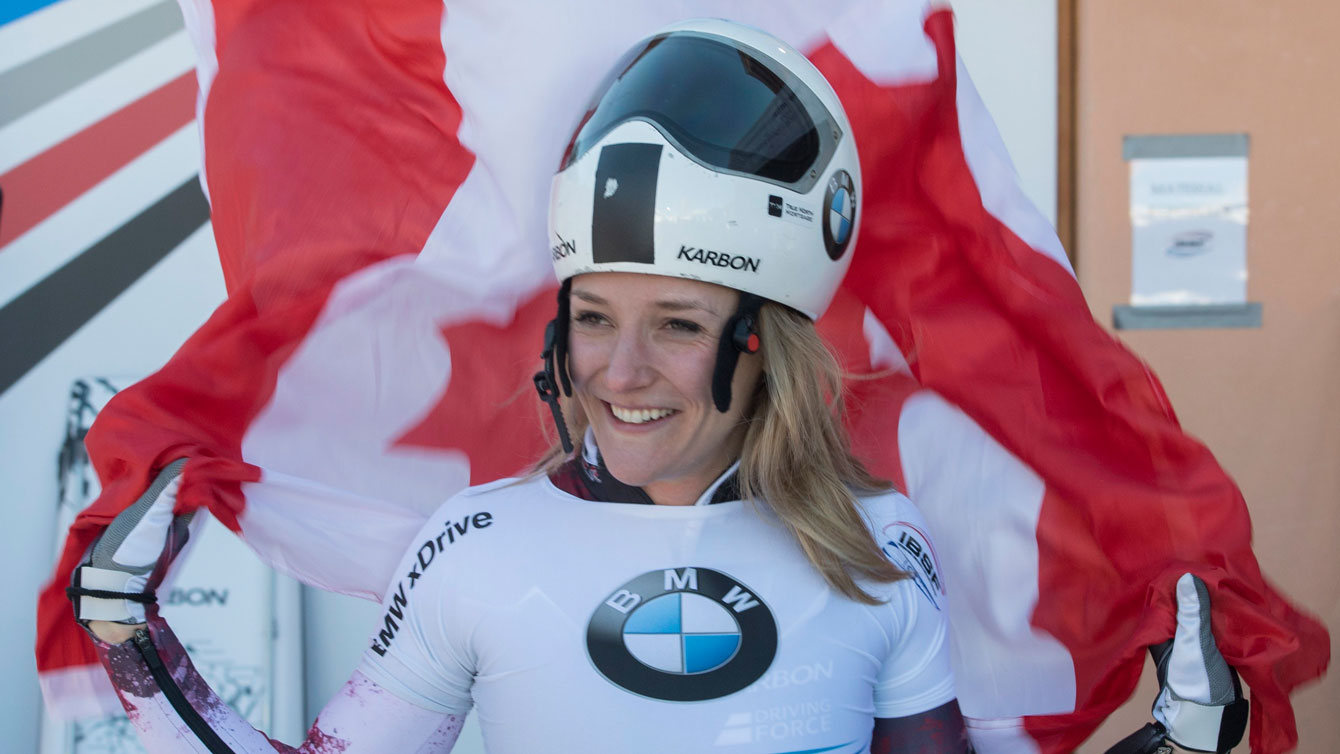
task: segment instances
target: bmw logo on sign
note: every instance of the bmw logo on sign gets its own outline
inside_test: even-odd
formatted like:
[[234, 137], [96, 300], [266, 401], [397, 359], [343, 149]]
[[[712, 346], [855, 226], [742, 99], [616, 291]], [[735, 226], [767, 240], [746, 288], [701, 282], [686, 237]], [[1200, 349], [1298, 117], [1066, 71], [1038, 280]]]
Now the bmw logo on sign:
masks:
[[856, 217], [856, 198], [854, 184], [849, 174], [840, 170], [830, 177], [826, 191], [823, 216], [823, 226], [825, 246], [830, 258], [837, 260], [844, 254], [853, 234]]
[[646, 572], [615, 589], [595, 610], [588, 624], [587, 649], [594, 666], [607, 680], [634, 694], [667, 701], [691, 702], [719, 698], [743, 689], [762, 676], [771, 664], [777, 649], [777, 627], [771, 611], [751, 590], [731, 577], [711, 569], [687, 567]]

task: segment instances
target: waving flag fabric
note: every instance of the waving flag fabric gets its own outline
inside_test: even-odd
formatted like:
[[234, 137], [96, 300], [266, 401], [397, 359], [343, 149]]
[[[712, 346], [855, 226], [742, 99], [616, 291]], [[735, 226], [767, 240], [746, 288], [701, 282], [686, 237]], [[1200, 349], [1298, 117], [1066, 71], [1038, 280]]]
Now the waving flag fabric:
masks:
[[[38, 668], [52, 709], [74, 714], [114, 700], [59, 591], [95, 534], [172, 458], [189, 457], [179, 497], [184, 507], [206, 507], [274, 566], [322, 588], [376, 599], [422, 518], [460, 487], [518, 472], [546, 446], [541, 409], [528, 385], [554, 297], [544, 226], [549, 177], [595, 83], [628, 45], [672, 20], [721, 13], [716, 4], [430, 2], [312, 4], [303, 0], [181, 1], [197, 51], [205, 182], [230, 297], [160, 372], [118, 395], [102, 412], [87, 440], [105, 492], [75, 525], [39, 612]], [[808, 53], [844, 99], [860, 149], [866, 190], [854, 266], [821, 328], [851, 371], [881, 376], [852, 382], [851, 428], [861, 455], [907, 490], [933, 525], [950, 606], [961, 704], [980, 752], [1070, 751], [1133, 692], [1147, 646], [1172, 636], [1172, 583], [1190, 569], [1210, 585], [1219, 646], [1253, 690], [1252, 749], [1284, 752], [1296, 739], [1287, 693], [1323, 671], [1329, 658], [1325, 629], [1290, 606], [1263, 579], [1250, 548], [1250, 526], [1241, 495], [1203, 447], [1181, 432], [1153, 374], [1093, 322], [1053, 230], [1023, 196], [997, 133], [955, 55], [949, 10], [921, 2], [741, 3], [732, 15], [780, 36]]]

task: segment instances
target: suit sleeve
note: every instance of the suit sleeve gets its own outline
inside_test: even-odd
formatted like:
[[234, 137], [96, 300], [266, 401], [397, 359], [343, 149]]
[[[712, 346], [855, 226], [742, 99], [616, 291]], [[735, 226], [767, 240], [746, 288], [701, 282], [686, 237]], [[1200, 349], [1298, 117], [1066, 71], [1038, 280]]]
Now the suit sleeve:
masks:
[[440, 545], [440, 537], [453, 506], [450, 500], [427, 522], [402, 559], [387, 592], [358, 670], [390, 693], [422, 708], [444, 714], [464, 716], [472, 706], [471, 690], [477, 664], [468, 643], [469, 597], [452, 591], [452, 576], [460, 572], [445, 563], [449, 556]]
[[214, 693], [202, 677], [169, 627], [158, 616], [150, 616], [148, 625], [136, 640], [114, 645], [94, 641], [97, 652], [145, 750], [151, 754], [215, 754], [222, 751], [237, 754], [313, 754], [336, 751], [346, 754], [373, 754], [390, 751], [442, 754], [453, 747], [464, 718], [430, 711], [389, 694], [365, 676], [356, 672], [325, 708], [297, 748], [272, 739], [256, 729]]
[[888, 611], [886, 617], [891, 626], [890, 650], [877, 677], [874, 696], [876, 718], [904, 717], [934, 709], [956, 698], [950, 655], [948, 619], [938, 560], [924, 519], [919, 511], [902, 496], [895, 496], [890, 505], [879, 505], [879, 514], [875, 519], [874, 533], [881, 548], [890, 561], [908, 574], [908, 578], [891, 585], [889, 601], [877, 609]]

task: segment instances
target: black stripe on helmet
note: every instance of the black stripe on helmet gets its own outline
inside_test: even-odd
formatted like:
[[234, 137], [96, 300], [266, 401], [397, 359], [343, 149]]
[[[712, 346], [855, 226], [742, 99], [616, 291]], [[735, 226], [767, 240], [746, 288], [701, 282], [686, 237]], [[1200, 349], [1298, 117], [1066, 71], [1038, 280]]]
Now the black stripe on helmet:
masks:
[[595, 264], [621, 262], [654, 264], [654, 224], [656, 193], [662, 145], [641, 143], [621, 143], [605, 146], [601, 151], [596, 171], [592, 217], [592, 253]]

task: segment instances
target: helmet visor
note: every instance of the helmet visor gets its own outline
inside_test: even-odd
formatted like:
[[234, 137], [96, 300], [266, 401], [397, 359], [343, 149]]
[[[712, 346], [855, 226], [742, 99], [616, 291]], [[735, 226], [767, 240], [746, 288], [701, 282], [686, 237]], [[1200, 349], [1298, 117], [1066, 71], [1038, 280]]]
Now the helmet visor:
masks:
[[718, 37], [681, 32], [653, 38], [628, 53], [617, 65], [592, 102], [565, 153], [561, 170], [574, 163], [615, 126], [634, 119], [651, 123], [688, 156], [712, 169], [752, 176], [805, 193], [815, 185], [842, 135], [829, 111], [797, 76], [751, 48]]

